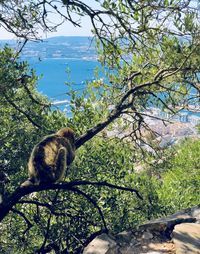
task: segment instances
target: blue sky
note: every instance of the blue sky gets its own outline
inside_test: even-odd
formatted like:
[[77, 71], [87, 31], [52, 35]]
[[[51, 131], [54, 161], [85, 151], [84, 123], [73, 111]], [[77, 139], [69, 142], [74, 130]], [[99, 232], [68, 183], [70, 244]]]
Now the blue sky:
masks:
[[[71, 23], [67, 22], [66, 22], [61, 26], [58, 28], [57, 32], [45, 34], [41, 34], [42, 38], [56, 36], [90, 36], [92, 35], [91, 31], [92, 27], [90, 21], [88, 17], [83, 17], [82, 20], [82, 26], [81, 28], [77, 27], [74, 27]], [[16, 39], [14, 35], [10, 33], [9, 33], [1, 27], [0, 28], [0, 39]], [[99, 8], [99, 4], [94, 0], [82, 0], [84, 3], [95, 9], [97, 9]], [[200, 7], [200, 3], [199, 5], [200, 0], [193, 0], [193, 5], [198, 8]], [[58, 16], [52, 16], [51, 21], [52, 21], [57, 24], [56, 19], [58, 19]]]
[[[92, 27], [88, 19], [87, 18], [83, 18], [81, 23], [83, 27], [79, 28], [80, 27], [74, 27], [71, 23], [67, 22], [65, 22], [62, 26], [57, 29], [59, 31], [55, 32], [46, 34], [46, 33], [41, 36], [45, 38], [45, 37], [60, 36], [88, 36], [92, 35], [91, 31]], [[0, 28], [0, 39], [16, 39], [16, 37], [12, 34], [7, 32], [7, 31], [2, 28]]]
[[[74, 27], [71, 23], [67, 22], [66, 22], [56, 30], [58, 31], [56, 32], [45, 34], [47, 33], [43, 34], [40, 35], [44, 38], [46, 37], [59, 36], [90, 36], [92, 35], [91, 31], [92, 27], [90, 21], [88, 17], [84, 17], [81, 19], [81, 23], [82, 27], [81, 28], [77, 27]], [[1, 26], [0, 28], [0, 39], [16, 39], [16, 38], [13, 34], [9, 33], [4, 29]], [[96, 1], [92, 0], [84, 0], [83, 2], [86, 4], [90, 5], [93, 8], [97, 8], [98, 4]], [[56, 24], [56, 18], [57, 20], [58, 16], [56, 17], [52, 16], [52, 22], [53, 20]]]

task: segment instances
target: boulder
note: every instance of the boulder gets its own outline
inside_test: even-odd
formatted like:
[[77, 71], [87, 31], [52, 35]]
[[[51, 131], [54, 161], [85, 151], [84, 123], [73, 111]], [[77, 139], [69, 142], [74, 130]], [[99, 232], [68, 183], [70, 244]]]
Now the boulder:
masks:
[[148, 232], [153, 232], [154, 234], [159, 233], [168, 238], [170, 238], [170, 235], [176, 225], [183, 223], [191, 223], [200, 222], [200, 205], [190, 208], [184, 209], [172, 215], [158, 219], [153, 220], [149, 221], [146, 223], [139, 226], [139, 230], [150, 231]]
[[176, 252], [176, 254], [200, 254], [200, 224], [184, 223], [185, 224], [176, 225], [174, 229], [172, 234], [173, 236], [173, 240], [175, 244]]
[[[159, 254], [163, 253], [170, 254], [200, 254], [200, 205], [190, 208], [184, 209], [172, 215], [162, 218], [150, 221], [140, 226], [136, 229], [125, 231], [119, 233], [114, 237], [110, 235], [103, 234], [95, 238], [84, 250], [83, 254], [152, 254]], [[173, 235], [173, 241], [170, 239]]]
[[119, 233], [115, 236], [117, 242], [120, 243], [129, 243], [131, 241], [132, 237], [132, 232], [130, 231], [123, 231]]
[[116, 242], [114, 241], [112, 237], [104, 233], [99, 236], [98, 236], [89, 243], [88, 246], [84, 249], [83, 254], [103, 254], [107, 253], [108, 249], [116, 246]]

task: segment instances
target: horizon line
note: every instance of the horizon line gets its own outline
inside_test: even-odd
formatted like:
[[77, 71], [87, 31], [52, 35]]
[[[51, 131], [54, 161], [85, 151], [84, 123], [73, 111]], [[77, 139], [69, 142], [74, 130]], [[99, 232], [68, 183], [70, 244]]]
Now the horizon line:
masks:
[[[41, 41], [53, 38], [64, 37], [81, 37], [92, 38], [95, 36], [89, 35], [60, 35], [56, 36], [53, 36], [45, 38], [38, 38], [38, 41]], [[7, 38], [9, 39], [0, 39], [0, 41], [15, 41], [19, 39], [20, 38], [9, 38], [11, 39]], [[34, 40], [30, 40], [28, 41], [32, 41]]]

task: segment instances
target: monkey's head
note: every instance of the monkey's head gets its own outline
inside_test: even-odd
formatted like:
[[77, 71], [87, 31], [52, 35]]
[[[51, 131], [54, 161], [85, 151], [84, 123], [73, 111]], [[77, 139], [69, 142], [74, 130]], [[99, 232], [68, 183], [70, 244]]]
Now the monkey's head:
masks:
[[74, 144], [75, 142], [75, 135], [74, 131], [70, 128], [66, 127], [67, 128], [63, 128], [59, 130], [56, 134], [69, 140], [71, 144]]

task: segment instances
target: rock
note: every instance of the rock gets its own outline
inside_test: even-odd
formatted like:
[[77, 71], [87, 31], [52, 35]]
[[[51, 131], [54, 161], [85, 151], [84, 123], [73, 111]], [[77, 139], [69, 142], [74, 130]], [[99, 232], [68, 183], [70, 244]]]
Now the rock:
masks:
[[131, 246], [127, 246], [129, 245], [125, 246], [124, 246], [120, 248], [118, 253], [116, 253], [114, 254], [119, 254], [119, 253], [122, 254], [135, 254], [134, 250], [135, 248]]
[[110, 247], [106, 253], [107, 254], [121, 254], [120, 249], [120, 247], [116, 245], [117, 246]]
[[110, 249], [105, 253], [107, 254], [138, 254], [140, 253], [135, 253], [134, 249], [135, 251], [135, 248], [127, 245], [122, 247], [116, 246]]
[[[103, 234], [97, 237], [84, 249], [83, 254], [152, 254], [159, 254], [163, 253], [170, 254], [174, 253], [179, 254], [200, 254], [200, 205], [194, 207], [182, 210], [170, 216], [163, 218], [150, 221], [138, 227], [137, 229], [129, 231], [124, 231], [116, 235], [115, 238], [107, 234]], [[173, 230], [173, 238], [174, 244], [171, 240], [171, 234]], [[176, 245], [176, 249], [175, 251], [174, 245]]]
[[98, 236], [90, 242], [86, 248], [84, 249], [83, 254], [103, 254], [107, 253], [108, 249], [116, 246], [116, 242], [109, 236], [106, 234], [104, 233], [99, 236]]
[[176, 254], [200, 254], [200, 224], [184, 223], [185, 224], [176, 225], [173, 231], [173, 240], [175, 244], [176, 252]]
[[124, 242], [126, 243], [130, 242], [133, 236], [132, 237], [132, 232], [130, 231], [123, 231], [119, 233], [115, 236], [117, 242], [120, 243]]
[[153, 238], [153, 233], [152, 235], [149, 231], [145, 231], [142, 236], [142, 239], [145, 240], [149, 240]]
[[193, 217], [196, 218], [198, 224], [199, 222], [200, 224], [200, 205], [190, 208], [185, 210], [187, 211], [188, 209], [188, 214], [190, 214], [192, 218]]
[[157, 233], [159, 233], [168, 238], [170, 238], [170, 235], [173, 230], [175, 226], [175, 225], [183, 223], [193, 223], [199, 220], [200, 222], [200, 206], [196, 206], [196, 207], [185, 209], [178, 212], [172, 215], [162, 218], [150, 221], [140, 226], [139, 225], [139, 230], [143, 230], [152, 232]]
[[159, 251], [149, 251], [147, 252], [143, 252], [139, 254], [163, 254], [163, 252]]

